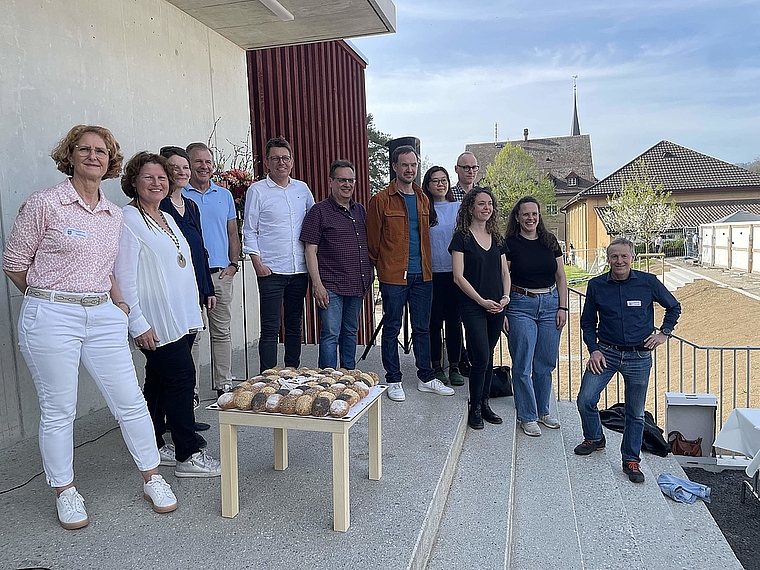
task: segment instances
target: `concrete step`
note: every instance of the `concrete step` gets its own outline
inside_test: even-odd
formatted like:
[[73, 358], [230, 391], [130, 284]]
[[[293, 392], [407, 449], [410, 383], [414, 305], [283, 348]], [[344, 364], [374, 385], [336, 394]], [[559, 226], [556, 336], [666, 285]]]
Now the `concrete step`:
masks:
[[491, 569], [504, 568], [505, 554], [509, 533], [508, 514], [510, 510], [515, 434], [515, 410], [512, 397], [491, 399], [491, 408], [505, 420], [501, 425], [486, 424], [484, 430], [467, 429], [464, 444], [428, 566], [427, 570], [469, 570], [473, 568]]
[[672, 292], [684, 286], [693, 282], [698, 279], [702, 279], [702, 276], [696, 273], [680, 267], [670, 266], [670, 270], [664, 274], [664, 281], [662, 275], [658, 275], [658, 279], [663, 282], [668, 290]]

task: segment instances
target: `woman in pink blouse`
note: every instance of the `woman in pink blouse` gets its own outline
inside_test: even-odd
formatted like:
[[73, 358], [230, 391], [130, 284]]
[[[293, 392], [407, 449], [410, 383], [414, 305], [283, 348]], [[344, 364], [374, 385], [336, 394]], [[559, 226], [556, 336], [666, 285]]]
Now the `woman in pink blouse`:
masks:
[[100, 187], [101, 181], [119, 176], [123, 155], [111, 132], [103, 127], [79, 125], [72, 128], [50, 154], [59, 170], [71, 178], [51, 188], [33, 193], [21, 206], [4, 253], [3, 269], [14, 284], [25, 295], [18, 322], [20, 350], [28, 366], [38, 394], [40, 406], [39, 445], [47, 481], [57, 492], [57, 508], [60, 524], [67, 529], [83, 528], [89, 522], [83, 499], [74, 486], [73, 455], [73, 424], [76, 414], [78, 372], [80, 360], [98, 386], [121, 428], [124, 440], [144, 479], [143, 494], [157, 513], [176, 510], [177, 501], [170, 487], [158, 473], [159, 456], [147, 407], [139, 388], [127, 339], [128, 305], [124, 301], [112, 275], [123, 223], [122, 210], [106, 198]]

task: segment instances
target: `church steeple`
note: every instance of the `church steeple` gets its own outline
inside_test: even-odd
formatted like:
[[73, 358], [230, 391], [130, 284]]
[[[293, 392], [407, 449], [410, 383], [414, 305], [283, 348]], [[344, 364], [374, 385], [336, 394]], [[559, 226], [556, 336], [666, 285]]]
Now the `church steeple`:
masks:
[[573, 113], [571, 129], [571, 136], [578, 136], [581, 134], [578, 115], [577, 102], [577, 91], [576, 80], [579, 75], [573, 75]]

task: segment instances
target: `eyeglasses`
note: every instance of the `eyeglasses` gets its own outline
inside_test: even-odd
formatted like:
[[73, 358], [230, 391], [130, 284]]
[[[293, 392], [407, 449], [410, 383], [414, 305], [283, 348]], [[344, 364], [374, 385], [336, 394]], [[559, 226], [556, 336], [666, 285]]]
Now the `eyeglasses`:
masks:
[[98, 147], [92, 148], [94, 147], [74, 145], [75, 150], [79, 157], [85, 158], [89, 156], [94, 151], [97, 158], [102, 159], [107, 159], [110, 155], [109, 151], [106, 149]]
[[267, 157], [267, 160], [274, 163], [279, 162], [286, 164], [290, 163], [290, 162], [292, 158], [293, 157], [285, 155], [281, 156], [275, 156], [277, 155], [273, 156]]
[[479, 169], [479, 165], [469, 166], [471, 165], [457, 165], [457, 167], [462, 169], [468, 172], [473, 172], [471, 171], [477, 172]]
[[434, 179], [430, 178], [430, 184], [437, 185], [447, 185], [449, 181], [445, 178], [438, 179]]
[[340, 183], [341, 184], [347, 183], [352, 185], [355, 184], [356, 180], [355, 178], [347, 178], [333, 177], [332, 179]]

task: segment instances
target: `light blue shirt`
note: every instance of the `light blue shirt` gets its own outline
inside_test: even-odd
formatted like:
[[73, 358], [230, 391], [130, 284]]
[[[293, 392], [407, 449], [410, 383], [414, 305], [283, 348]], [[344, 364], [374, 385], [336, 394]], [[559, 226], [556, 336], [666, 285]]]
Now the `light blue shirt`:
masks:
[[233, 198], [229, 190], [211, 182], [208, 190], [204, 194], [189, 184], [181, 191], [184, 197], [192, 200], [198, 205], [201, 216], [201, 227], [203, 234], [204, 245], [209, 255], [209, 268], [226, 268], [231, 261], [238, 262], [238, 260], [229, 260], [229, 240], [227, 230], [227, 221], [237, 219]]
[[429, 231], [431, 244], [432, 256], [432, 271], [435, 273], [452, 272], [452, 257], [448, 250], [456, 223], [456, 219], [460, 204], [460, 202], [452, 202], [445, 201], [433, 203], [438, 218], [438, 225], [431, 227]]

